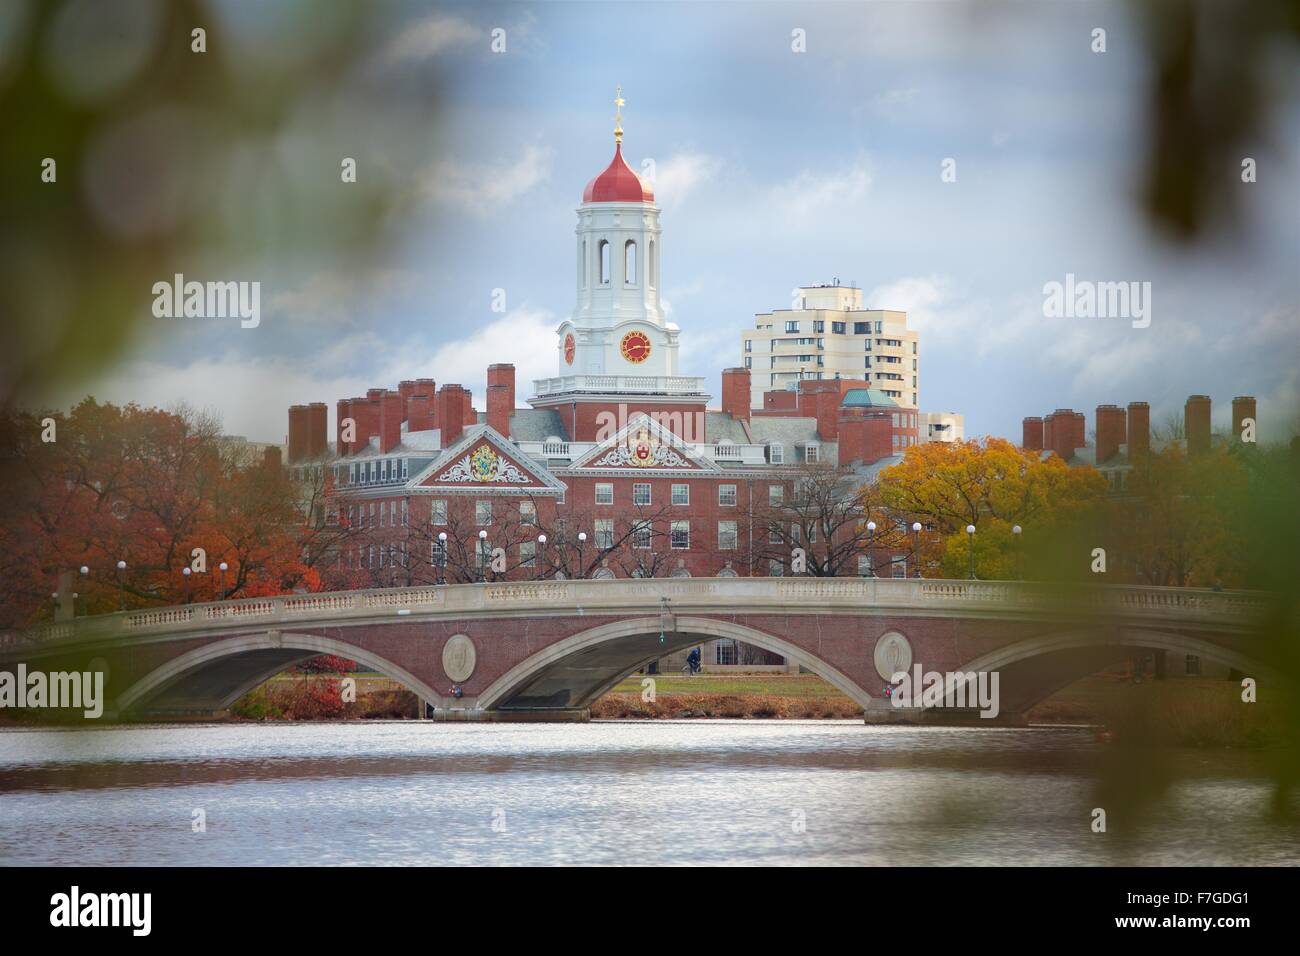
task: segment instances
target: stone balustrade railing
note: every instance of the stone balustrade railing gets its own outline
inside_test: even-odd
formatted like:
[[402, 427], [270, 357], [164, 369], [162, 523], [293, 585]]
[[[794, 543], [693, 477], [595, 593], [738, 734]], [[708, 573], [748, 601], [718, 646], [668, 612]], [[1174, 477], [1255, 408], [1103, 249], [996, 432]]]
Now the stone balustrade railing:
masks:
[[665, 598], [674, 613], [780, 612], [788, 614], [853, 612], [861, 609], [925, 611], [947, 614], [1064, 615], [1114, 616], [1119, 620], [1185, 620], [1243, 626], [1267, 607], [1270, 597], [1263, 593], [1129, 586], [1070, 586], [1025, 582], [995, 582], [960, 580], [795, 577], [791, 578], [661, 578], [511, 582], [297, 594], [138, 610], [79, 618], [0, 635], [0, 650], [50, 641], [99, 640], [140, 633], [222, 632], [260, 625], [300, 624], [387, 618], [394, 615], [478, 616], [576, 613], [658, 613]]

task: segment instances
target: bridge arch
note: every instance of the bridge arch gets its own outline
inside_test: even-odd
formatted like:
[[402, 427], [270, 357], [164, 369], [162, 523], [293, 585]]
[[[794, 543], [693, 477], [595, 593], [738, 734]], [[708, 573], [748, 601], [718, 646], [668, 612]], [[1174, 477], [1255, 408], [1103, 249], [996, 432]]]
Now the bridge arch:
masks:
[[170, 691], [201, 675], [207, 677], [200, 695], [201, 707], [191, 705], [184, 709], [224, 710], [246, 693], [293, 664], [319, 655], [328, 654], [354, 660], [399, 683], [426, 700], [437, 700], [440, 696], [424, 682], [405, 669], [362, 647], [320, 635], [290, 632], [265, 631], [228, 638], [193, 649], [161, 665], [135, 682], [117, 697], [112, 710], [120, 716], [158, 702]]
[[1249, 657], [1223, 645], [1177, 632], [1137, 627], [1086, 627], [1065, 631], [1051, 632], [997, 648], [960, 666], [962, 672], [999, 672], [1003, 712], [1021, 713], [1063, 687], [1108, 666], [1128, 651], [1157, 650], [1194, 655], [1220, 663], [1246, 674], [1275, 677], [1275, 672]]
[[[590, 628], [543, 648], [508, 670], [478, 695], [477, 706], [484, 710], [508, 710], [514, 707], [545, 707], [586, 708], [630, 674], [661, 657], [713, 638], [732, 638], [773, 652], [818, 674], [865, 708], [871, 696], [848, 676], [819, 657], [778, 636], [729, 621], [701, 617], [677, 616], [660, 644], [661, 618], [652, 616], [609, 623]], [[557, 696], [565, 686], [581, 688], [561, 701]]]

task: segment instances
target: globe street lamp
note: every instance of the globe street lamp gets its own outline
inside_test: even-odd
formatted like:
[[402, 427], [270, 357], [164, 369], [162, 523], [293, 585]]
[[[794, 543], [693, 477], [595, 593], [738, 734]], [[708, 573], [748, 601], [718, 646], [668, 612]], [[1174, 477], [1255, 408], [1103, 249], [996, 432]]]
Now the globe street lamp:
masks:
[[921, 566], [919, 550], [919, 534], [922, 529], [921, 522], [913, 522], [911, 527], [914, 543], [914, 552], [915, 574], [915, 578], [921, 578]]
[[487, 533], [485, 529], [478, 532], [479, 542], [479, 557], [478, 561], [480, 574], [480, 583], [485, 583], [486, 579], [487, 561]]
[[447, 533], [444, 531], [438, 534], [439, 547], [437, 584], [442, 585], [446, 584], [444, 573], [447, 561]]
[[587, 537], [585, 531], [580, 531], [577, 536], [579, 548], [579, 556], [578, 577], [581, 578], [585, 577], [585, 565], [583, 556], [584, 552], [584, 547]]
[[868, 521], [867, 528], [869, 535], [868, 562], [868, 577], [875, 577], [873, 548], [874, 546], [874, 534], [877, 526], [874, 521]]
[[[90, 570], [88, 566], [84, 564], [80, 566], [79, 571], [82, 576], [83, 580], [87, 578]], [[76, 596], [74, 594], [74, 618], [75, 616], [75, 600]], [[90, 612], [87, 606], [87, 614]]]
[[546, 535], [543, 533], [538, 536], [538, 580], [545, 578], [544, 550], [547, 539]]
[[119, 591], [119, 600], [118, 611], [123, 610], [124, 600], [124, 590], [122, 580], [122, 572], [126, 569], [127, 565], [124, 560], [119, 560], [116, 564], [118, 589]]
[[192, 572], [190, 567], [187, 566], [182, 569], [182, 574], [185, 581], [185, 603], [190, 604], [190, 577]]
[[966, 530], [968, 537], [969, 567], [969, 579], [975, 580], [975, 562], [973, 538], [976, 530], [974, 524], [968, 524]]
[[1022, 532], [1021, 526], [1017, 524], [1012, 529], [1016, 560], [1017, 580], [1021, 580], [1022, 576], [1020, 550], [1020, 536]]
[[224, 576], [228, 568], [227, 562], [223, 561], [219, 563], [220, 592], [218, 596], [218, 600], [223, 600], [225, 596], [224, 589]]

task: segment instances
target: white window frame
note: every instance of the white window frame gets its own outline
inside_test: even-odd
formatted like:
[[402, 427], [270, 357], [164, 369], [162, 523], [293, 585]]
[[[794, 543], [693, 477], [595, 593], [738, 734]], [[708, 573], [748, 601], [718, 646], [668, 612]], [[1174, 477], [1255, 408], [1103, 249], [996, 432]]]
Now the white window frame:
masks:
[[[690, 488], [689, 484], [681, 483], [673, 483], [671, 486], [671, 504], [675, 506], [689, 506], [690, 502]], [[679, 501], [679, 491], [681, 496]]]

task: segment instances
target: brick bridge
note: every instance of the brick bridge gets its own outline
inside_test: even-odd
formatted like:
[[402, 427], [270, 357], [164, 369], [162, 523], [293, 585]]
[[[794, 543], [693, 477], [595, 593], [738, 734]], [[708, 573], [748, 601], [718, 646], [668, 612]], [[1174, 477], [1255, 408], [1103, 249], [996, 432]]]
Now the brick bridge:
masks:
[[627, 675], [662, 656], [714, 638], [733, 638], [779, 654], [820, 675], [865, 707], [868, 722], [919, 716], [892, 708], [884, 696], [881, 669], [909, 659], [935, 671], [999, 671], [1002, 718], [1013, 722], [1030, 706], [1070, 682], [1135, 653], [1158, 651], [1197, 655], [1254, 676], [1265, 672], [1264, 662], [1248, 657], [1250, 635], [1266, 608], [1265, 594], [1119, 586], [1058, 587], [1036, 583], [804, 577], [800, 578], [632, 579], [496, 583], [291, 595], [151, 609], [76, 619], [0, 636], [0, 670], [105, 670], [107, 718], [215, 714], [279, 671], [320, 653], [351, 658], [402, 683], [430, 705], [432, 715], [442, 719], [585, 719], [592, 702]]

